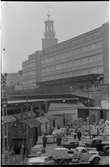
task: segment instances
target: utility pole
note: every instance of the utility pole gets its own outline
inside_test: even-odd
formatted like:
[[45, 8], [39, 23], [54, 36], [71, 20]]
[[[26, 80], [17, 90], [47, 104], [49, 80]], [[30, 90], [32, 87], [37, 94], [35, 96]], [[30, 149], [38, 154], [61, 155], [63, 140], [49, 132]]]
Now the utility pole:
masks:
[[1, 87], [2, 101], [2, 109], [1, 107], [2, 111], [2, 163], [5, 164], [7, 158], [8, 161], [8, 148], [9, 150], [8, 145], [8, 128], [7, 113], [7, 96], [6, 85], [7, 75], [8, 74], [4, 73], [2, 74], [1, 75]]
[[[28, 136], [29, 138], [28, 133], [29, 135], [28, 129], [29, 131], [28, 126], [28, 122], [26, 124], [26, 139], [27, 151], [28, 149], [27, 154], [29, 151], [29, 141]], [[26, 110], [28, 111], [26, 111], [28, 115], [29, 110], [28, 97], [26, 99]], [[26, 118], [27, 120], [28, 121], [28, 118]]]
[[[91, 134], [90, 121], [90, 110], [89, 112], [89, 116], [88, 120], [89, 126], [89, 134], [91, 140]], [[89, 87], [88, 90], [88, 101], [87, 106], [88, 104], [88, 111], [89, 109]]]

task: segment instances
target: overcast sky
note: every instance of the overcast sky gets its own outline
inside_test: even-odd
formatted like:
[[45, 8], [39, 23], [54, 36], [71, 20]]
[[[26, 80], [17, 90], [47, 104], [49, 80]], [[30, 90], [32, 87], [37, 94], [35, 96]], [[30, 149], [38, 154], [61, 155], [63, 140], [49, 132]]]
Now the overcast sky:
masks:
[[55, 27], [56, 35], [59, 41], [60, 42], [68, 39], [78, 35], [85, 32], [89, 31], [95, 28], [108, 21], [108, 3], [110, 2], [98, 1], [94, 1], [89, 2], [85, 1], [86, 2], [3, 2], [2, 5], [2, 48], [5, 48], [5, 50], [2, 54], [3, 62], [3, 67], [2, 67], [4, 72], [17, 72], [17, 71], [22, 69], [22, 62], [27, 59], [30, 54], [38, 50], [42, 50], [42, 44], [41, 39], [43, 38], [44, 28], [44, 22], [47, 18], [48, 9], [49, 10], [51, 14], [51, 18], [55, 21]]

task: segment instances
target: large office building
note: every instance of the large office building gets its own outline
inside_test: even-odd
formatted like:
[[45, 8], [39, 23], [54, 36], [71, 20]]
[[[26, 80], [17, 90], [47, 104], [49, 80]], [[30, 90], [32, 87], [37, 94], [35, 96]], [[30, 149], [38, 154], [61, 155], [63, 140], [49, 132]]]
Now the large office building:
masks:
[[109, 71], [108, 64], [109, 61], [108, 56], [108, 23], [106, 23], [99, 27], [93, 30], [63, 42], [57, 43], [58, 40], [55, 36], [54, 26], [54, 22], [48, 18], [48, 19], [45, 23], [45, 30], [44, 37], [42, 40], [42, 50], [36, 52], [29, 56], [27, 61], [23, 62], [22, 66], [23, 74], [23, 84], [24, 88], [31, 88], [36, 87], [38, 83], [44, 82], [46, 81], [50, 81], [75, 77], [88, 75], [93, 74], [104, 74], [104, 82], [108, 83], [108, 69]]
[[[70, 94], [76, 91], [78, 92], [80, 89], [80, 96], [82, 90], [87, 90], [97, 84], [97, 81], [101, 81], [101, 84], [106, 85], [109, 83], [109, 51], [108, 47], [109, 39], [108, 40], [109, 34], [109, 25], [110, 24], [106, 23], [95, 29], [75, 37], [65, 41], [58, 43], [58, 39], [56, 38], [54, 26], [54, 21], [50, 19], [50, 16], [48, 16], [47, 20], [44, 22], [45, 28], [44, 36], [42, 40], [42, 49], [35, 52], [28, 56], [27, 60], [22, 63], [22, 89], [36, 89], [36, 94], [61, 94], [68, 93]], [[97, 105], [101, 104], [101, 99], [108, 99], [108, 87], [102, 91], [94, 94], [95, 101], [96, 101]]]
[[28, 60], [24, 61], [22, 64], [22, 69], [23, 73], [22, 77], [23, 83], [23, 88], [27, 89], [36, 88], [37, 86], [37, 84], [39, 80], [40, 71], [39, 70], [40, 66], [39, 61], [40, 63], [40, 58], [39, 60], [41, 52], [39, 51], [37, 51], [31, 55], [29, 55]]
[[[42, 49], [35, 52], [28, 56], [27, 60], [22, 63], [22, 84], [21, 91], [15, 91], [11, 92], [16, 95], [25, 95], [30, 97], [35, 95], [36, 98], [43, 98], [48, 97], [52, 100], [46, 103], [45, 100], [35, 104], [33, 104], [33, 112], [42, 114], [44, 111], [49, 111], [47, 115], [48, 119], [50, 119], [50, 126], [57, 126], [58, 124], [63, 127], [63, 123], [69, 120], [73, 117], [74, 119], [81, 118], [86, 119], [89, 115], [91, 120], [94, 114], [95, 116], [96, 122], [103, 118], [108, 120], [108, 103], [109, 95], [108, 91], [109, 75], [109, 50], [108, 46], [109, 40], [109, 33], [108, 22], [95, 29], [63, 42], [58, 43], [58, 39], [56, 37], [54, 27], [54, 21], [51, 20], [49, 16], [45, 23], [45, 31], [44, 36], [42, 40]], [[89, 98], [92, 98], [94, 102], [89, 104]], [[88, 108], [93, 106], [96, 108], [90, 108], [90, 113]], [[74, 97], [80, 97], [76, 101]], [[61, 100], [57, 101], [60, 96]], [[53, 100], [55, 96], [56, 100]], [[86, 100], [82, 100], [83, 97]]]

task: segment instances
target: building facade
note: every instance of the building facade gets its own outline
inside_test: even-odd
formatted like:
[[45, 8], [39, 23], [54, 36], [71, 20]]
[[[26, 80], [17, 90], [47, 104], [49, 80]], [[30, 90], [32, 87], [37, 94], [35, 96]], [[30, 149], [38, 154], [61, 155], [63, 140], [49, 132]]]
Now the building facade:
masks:
[[[109, 67], [108, 60], [108, 23], [103, 24], [102, 26], [91, 31], [83, 34], [76, 37], [63, 42], [57, 43], [55, 36], [54, 30], [53, 21], [48, 19], [45, 23], [45, 31], [44, 35], [45, 37], [42, 41], [42, 50], [38, 52], [40, 53], [38, 54], [34, 54], [29, 56], [27, 61], [23, 63], [22, 68], [23, 66], [23, 81], [26, 85], [27, 83], [27, 88], [34, 87], [37, 85], [36, 83], [55, 80], [80, 76], [83, 76], [91, 74], [104, 74], [104, 81], [108, 83], [108, 72]], [[30, 75], [31, 77], [28, 76]]]
[[[99, 27], [93, 30], [63, 42], [58, 43], [56, 36], [55, 38], [54, 22], [49, 17], [45, 22], [45, 30], [44, 37], [42, 40], [42, 50], [37, 51], [34, 53], [28, 56], [28, 59], [22, 63], [22, 89], [32, 89], [37, 88], [38, 93], [44, 92], [45, 94], [52, 93], [60, 93], [60, 91], [65, 92], [74, 92], [77, 88], [77, 90], [82, 89], [80, 90], [86, 89], [88, 92], [88, 88], [93, 88], [95, 83], [101, 75], [101, 83], [106, 86], [99, 88], [102, 90], [100, 91], [95, 90], [94, 96], [92, 95], [95, 100], [96, 104], [101, 106], [102, 100], [108, 100], [108, 96], [109, 70], [109, 61], [108, 47], [109, 43], [108, 39], [109, 33], [109, 25], [110, 24], [106, 23]], [[88, 96], [92, 96], [90, 92]], [[76, 82], [75, 80], [76, 77]]]
[[24, 61], [22, 64], [22, 69], [23, 73], [22, 77], [23, 85], [23, 89], [30, 89], [35, 88], [37, 87], [37, 83], [39, 79], [39, 67], [40, 67], [39, 65], [40, 51], [38, 51], [34, 53], [28, 57], [28, 60]]
[[19, 73], [8, 73], [7, 76], [7, 85], [8, 89], [11, 89], [14, 90], [12, 89], [17, 90], [24, 88], [22, 86], [22, 71], [17, 72]]
[[[92, 31], [86, 33], [74, 38], [60, 43], [53, 46], [42, 51], [41, 58], [41, 69], [40, 74], [41, 78], [39, 82], [61, 79], [62, 78], [67, 78], [86, 75], [91, 74], [104, 74], [105, 77], [107, 77], [108, 61], [107, 57], [108, 57], [107, 53], [105, 46], [105, 37], [107, 33], [108, 32], [103, 30], [107, 25], [108, 24], [104, 24], [104, 25]], [[105, 59], [107, 59], [105, 64]], [[106, 70], [106, 72], [103, 71]]]
[[44, 38], [42, 40], [42, 48], [43, 50], [47, 48], [57, 44], [58, 39], [56, 38], [55, 37], [54, 25], [54, 21], [52, 20], [50, 20], [50, 16], [48, 13], [48, 20], [45, 21], [45, 29]]

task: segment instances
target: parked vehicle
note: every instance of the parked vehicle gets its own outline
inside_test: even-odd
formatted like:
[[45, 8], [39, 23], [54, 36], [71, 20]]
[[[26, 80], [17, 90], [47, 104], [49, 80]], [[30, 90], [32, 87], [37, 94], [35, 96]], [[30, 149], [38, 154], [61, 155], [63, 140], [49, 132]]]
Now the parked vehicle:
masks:
[[102, 149], [103, 155], [108, 156], [109, 156], [109, 141], [103, 141], [101, 142], [102, 146]]
[[73, 155], [72, 163], [79, 163], [80, 164], [85, 163], [89, 164], [87, 163], [94, 164], [99, 164], [99, 162], [101, 159], [100, 155], [99, 155], [98, 151], [94, 150], [93, 149], [89, 150], [85, 147], [77, 147], [75, 150], [74, 148]]
[[95, 138], [90, 142], [92, 143], [85, 143], [86, 147], [94, 147], [98, 150], [96, 151], [99, 151], [100, 155], [107, 155], [108, 157], [109, 153], [109, 141], [102, 141], [101, 139]]
[[94, 164], [99, 164], [99, 162], [101, 159], [101, 158], [96, 150], [97, 149], [93, 149], [89, 150], [87, 148], [83, 147], [78, 147], [75, 149], [73, 149], [71, 153], [70, 153], [68, 149], [59, 147], [60, 148], [55, 148], [55, 151], [53, 155], [51, 156], [45, 155], [44, 157], [43, 155], [34, 157], [29, 157], [26, 162], [26, 165], [67, 165], [76, 163], [77, 164], [89, 163]]

